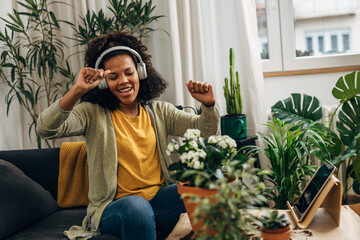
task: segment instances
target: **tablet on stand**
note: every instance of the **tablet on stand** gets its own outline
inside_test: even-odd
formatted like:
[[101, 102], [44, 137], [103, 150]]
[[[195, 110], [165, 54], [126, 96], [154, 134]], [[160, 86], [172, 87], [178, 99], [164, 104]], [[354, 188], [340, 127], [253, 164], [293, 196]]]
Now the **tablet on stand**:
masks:
[[295, 201], [293, 206], [291, 206], [290, 202], [287, 202], [288, 207], [293, 218], [295, 222], [299, 228], [307, 228], [311, 222], [315, 215], [318, 208], [322, 206], [329, 214], [337, 225], [341, 224], [340, 223], [340, 218], [342, 195], [342, 184], [333, 174], [335, 170], [335, 166], [328, 162], [324, 162], [321, 166], [316, 172], [310, 180], [305, 188], [299, 198]]

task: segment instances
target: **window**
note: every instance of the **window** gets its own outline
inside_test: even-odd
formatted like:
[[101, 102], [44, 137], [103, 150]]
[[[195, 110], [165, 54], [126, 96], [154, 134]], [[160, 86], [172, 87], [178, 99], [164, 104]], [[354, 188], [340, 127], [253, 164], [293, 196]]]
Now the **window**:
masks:
[[256, 0], [258, 26], [261, 48], [264, 72], [290, 71], [340, 67], [356, 66], [360, 65], [360, 44], [351, 44], [360, 42], [360, 34], [358, 27], [360, 24], [360, 0]]
[[312, 42], [312, 37], [308, 37], [306, 38], [307, 46], [307, 51], [312, 52], [313, 51]]
[[346, 52], [350, 49], [349, 46], [349, 34], [344, 34], [342, 35], [343, 51]]
[[318, 36], [318, 52], [322, 54], [323, 52], [324, 54], [324, 37], [322, 36]]

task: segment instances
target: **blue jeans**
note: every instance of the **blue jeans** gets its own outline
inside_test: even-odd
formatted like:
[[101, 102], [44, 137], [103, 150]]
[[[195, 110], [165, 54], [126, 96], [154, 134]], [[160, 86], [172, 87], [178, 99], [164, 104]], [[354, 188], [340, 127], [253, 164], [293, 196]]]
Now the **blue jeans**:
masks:
[[123, 240], [148, 240], [162, 239], [169, 235], [179, 219], [180, 214], [186, 212], [182, 199], [178, 193], [176, 184], [172, 184], [161, 188], [157, 193], [150, 201], [138, 196], [129, 196], [123, 197], [112, 202], [106, 207], [102, 216], [100, 224], [100, 230], [103, 234], [108, 233], [119, 237]]

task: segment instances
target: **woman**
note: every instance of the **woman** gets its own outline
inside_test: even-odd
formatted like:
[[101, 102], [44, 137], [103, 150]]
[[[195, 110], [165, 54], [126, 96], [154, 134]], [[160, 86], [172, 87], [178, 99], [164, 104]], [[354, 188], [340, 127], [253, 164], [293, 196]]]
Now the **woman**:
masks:
[[[109, 233], [124, 239], [154, 239], [166, 236], [170, 233], [178, 220], [181, 213], [185, 212], [183, 203], [171, 179], [167, 168], [172, 160], [166, 155], [167, 135], [182, 136], [188, 128], [199, 128], [206, 138], [216, 133], [220, 115], [215, 105], [213, 90], [210, 84], [190, 81], [186, 85], [192, 97], [202, 103], [202, 116], [192, 114], [179, 110], [169, 103], [154, 100], [166, 89], [166, 83], [153, 68], [150, 60], [151, 56], [146, 53], [147, 48], [136, 37], [120, 32], [114, 32], [99, 37], [89, 42], [85, 56], [85, 67], [80, 70], [76, 83], [63, 97], [39, 115], [37, 132], [44, 138], [49, 139], [80, 135], [85, 137], [87, 149], [89, 176], [89, 203], [86, 216], [81, 226], [74, 226], [64, 233], [71, 239], [78, 237], [88, 237], [102, 233]], [[81, 104], [75, 104], [81, 99]]]

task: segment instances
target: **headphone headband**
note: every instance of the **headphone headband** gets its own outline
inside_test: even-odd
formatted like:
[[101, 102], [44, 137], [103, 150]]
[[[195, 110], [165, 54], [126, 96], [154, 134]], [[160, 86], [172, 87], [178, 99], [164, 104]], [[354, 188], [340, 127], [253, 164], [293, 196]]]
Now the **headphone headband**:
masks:
[[141, 57], [138, 52], [137, 53], [134, 49], [124, 46], [115, 46], [108, 49], [103, 52], [102, 53], [98, 58], [95, 64], [95, 69], [99, 69], [98, 68], [104, 56], [109, 53], [113, 51], [120, 50], [124, 50], [128, 51], [132, 53], [137, 57], [141, 64], [145, 64], [144, 63]]
[[[138, 74], [140, 80], [146, 79], [147, 77], [146, 65], [143, 61], [139, 53], [135, 51], [135, 50], [125, 46], [114, 46], [104, 51], [98, 58], [95, 64], [95, 69], [99, 69], [98, 68], [104, 56], [110, 52], [118, 50], [125, 50], [133, 54], [138, 58], [139, 62], [140, 63], [136, 63], [136, 67]], [[104, 89], [108, 88], [107, 82], [104, 78], [99, 85], [98, 84], [99, 89]]]

